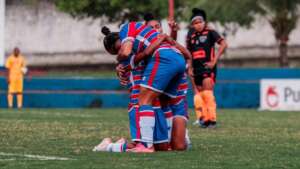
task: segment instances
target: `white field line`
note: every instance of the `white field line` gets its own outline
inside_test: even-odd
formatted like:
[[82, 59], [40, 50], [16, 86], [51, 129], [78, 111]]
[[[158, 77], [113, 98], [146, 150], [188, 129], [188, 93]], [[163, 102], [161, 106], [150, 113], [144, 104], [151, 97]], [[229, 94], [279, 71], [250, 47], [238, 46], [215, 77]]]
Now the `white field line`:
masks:
[[0, 163], [2, 161], [15, 161], [17, 159], [13, 158], [9, 158], [11, 159], [0, 159]]
[[[26, 154], [22, 154], [8, 153], [0, 152], [0, 156], [14, 156], [23, 157], [35, 159], [40, 160], [64, 160], [62, 161], [67, 160], [72, 160], [74, 159], [62, 157], [50, 156], [36, 155]], [[4, 160], [14, 160], [12, 159], [1, 159]]]

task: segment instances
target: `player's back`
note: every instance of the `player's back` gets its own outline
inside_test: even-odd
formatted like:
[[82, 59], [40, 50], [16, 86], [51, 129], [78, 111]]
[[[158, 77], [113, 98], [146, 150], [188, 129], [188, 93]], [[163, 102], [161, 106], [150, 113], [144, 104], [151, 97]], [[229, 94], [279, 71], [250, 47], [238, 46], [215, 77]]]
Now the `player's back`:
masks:
[[[125, 43], [126, 41], [130, 41], [133, 43], [133, 47], [132, 52], [136, 54], [143, 51], [149, 46], [157, 40], [160, 33], [155, 29], [151, 28], [153, 27], [148, 26], [141, 22], [130, 22], [121, 26], [120, 32], [119, 36], [120, 34], [121, 43]], [[163, 49], [164, 50], [170, 50], [171, 52], [175, 52], [181, 54], [181, 52], [166, 42], [165, 42], [161, 44], [160, 45], [157, 50]]]
[[121, 26], [120, 33], [120, 38], [122, 43], [123, 43], [129, 40], [133, 42], [133, 52], [136, 53], [142, 52], [143, 50], [156, 40], [159, 34], [156, 30], [148, 26], [141, 22], [130, 22]]

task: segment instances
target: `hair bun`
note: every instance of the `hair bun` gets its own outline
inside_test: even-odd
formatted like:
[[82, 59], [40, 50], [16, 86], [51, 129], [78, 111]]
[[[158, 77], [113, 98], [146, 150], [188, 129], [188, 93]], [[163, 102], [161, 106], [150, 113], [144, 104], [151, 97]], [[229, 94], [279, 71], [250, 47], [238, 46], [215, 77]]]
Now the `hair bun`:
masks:
[[106, 36], [110, 34], [111, 32], [109, 28], [105, 26], [103, 26], [101, 30], [102, 33]]

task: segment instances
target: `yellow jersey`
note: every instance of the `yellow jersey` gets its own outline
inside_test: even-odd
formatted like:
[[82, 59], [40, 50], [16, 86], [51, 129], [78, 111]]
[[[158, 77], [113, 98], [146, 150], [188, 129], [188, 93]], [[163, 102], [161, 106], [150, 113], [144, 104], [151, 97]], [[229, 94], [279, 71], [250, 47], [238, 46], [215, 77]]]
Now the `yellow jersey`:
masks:
[[6, 61], [5, 67], [8, 69], [9, 69], [9, 78], [10, 80], [14, 80], [23, 79], [23, 75], [22, 68], [26, 67], [25, 66], [25, 60], [23, 56], [21, 55], [20, 55], [17, 57], [13, 56], [15, 55], [10, 55]]

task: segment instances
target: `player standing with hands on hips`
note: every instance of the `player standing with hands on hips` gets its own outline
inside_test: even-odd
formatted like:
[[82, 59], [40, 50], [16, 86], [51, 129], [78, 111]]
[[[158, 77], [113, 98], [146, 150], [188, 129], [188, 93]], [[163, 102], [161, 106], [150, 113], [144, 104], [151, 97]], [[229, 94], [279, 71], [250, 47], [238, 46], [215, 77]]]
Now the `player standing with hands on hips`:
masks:
[[[200, 126], [204, 128], [208, 127], [212, 128], [216, 127], [217, 122], [216, 113], [216, 104], [215, 97], [213, 92], [215, 81], [216, 83], [217, 64], [218, 60], [223, 53], [227, 46], [226, 41], [218, 33], [207, 26], [206, 12], [201, 9], [194, 8], [193, 13], [191, 17], [191, 27], [188, 32], [186, 42], [188, 50], [190, 51], [193, 57], [193, 77], [191, 77], [194, 91], [194, 103], [198, 121]], [[215, 46], [216, 42], [220, 47], [215, 55]]]

